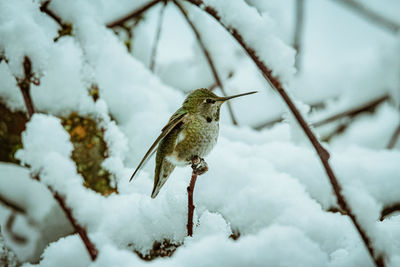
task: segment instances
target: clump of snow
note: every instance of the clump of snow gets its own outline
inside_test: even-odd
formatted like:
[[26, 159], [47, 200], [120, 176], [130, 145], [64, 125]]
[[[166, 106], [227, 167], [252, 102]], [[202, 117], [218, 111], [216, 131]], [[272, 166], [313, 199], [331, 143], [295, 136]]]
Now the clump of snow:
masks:
[[4, 51], [5, 56], [9, 60], [8, 64], [13, 74], [19, 77], [23, 77], [23, 68], [21, 63], [25, 56], [29, 56], [32, 61], [34, 70], [41, 72], [46, 65], [53, 40], [57, 34], [57, 27], [51, 18], [39, 11], [39, 3], [27, 0], [19, 0], [11, 2], [3, 1], [0, 4], [0, 51]]
[[[348, 216], [326, 211], [338, 205], [330, 183], [313, 149], [308, 145], [291, 116], [284, 122], [259, 132], [242, 125], [258, 125], [264, 121], [281, 117], [285, 109], [271, 90], [232, 101], [235, 114], [239, 117], [240, 127], [231, 127], [226, 107], [223, 106], [219, 141], [213, 152], [206, 158], [210, 171], [198, 178], [194, 196], [194, 237], [187, 237], [187, 200], [186, 189], [190, 178], [191, 168], [176, 168], [156, 199], [150, 199], [154, 170], [152, 159], [130, 184], [128, 177], [175, 110], [180, 107], [185, 95], [174, 87], [189, 91], [195, 86], [210, 86], [212, 79], [201, 51], [188, 28], [174, 27], [185, 23], [169, 3], [165, 14], [170, 34], [162, 34], [159, 62], [155, 74], [148, 71], [146, 55], [140, 53], [151, 44], [149, 31], [158, 12], [150, 11], [134, 32], [133, 53], [129, 53], [124, 44], [104, 25], [151, 1], [126, 1], [116, 4], [112, 1], [66, 1], [52, 0], [49, 6], [62, 20], [73, 24], [73, 34], [53, 42], [57, 29], [56, 23], [39, 11], [39, 1], [18, 0], [15, 4], [1, 3], [0, 22], [0, 47], [10, 63], [0, 62], [0, 98], [13, 110], [24, 110], [24, 104], [14, 76], [21, 76], [23, 55], [29, 55], [36, 71], [41, 74], [41, 85], [31, 87], [33, 101], [38, 110], [49, 114], [35, 114], [27, 125], [22, 137], [23, 147], [15, 156], [31, 167], [31, 173], [39, 175], [42, 184], [30, 180], [26, 169], [0, 164], [0, 194], [27, 208], [28, 217], [18, 216], [13, 230], [29, 237], [32, 243], [16, 252], [22, 261], [37, 260], [46, 244], [53, 241], [43, 253], [39, 264], [26, 266], [133, 266], [206, 266], [279, 265], [296, 266], [373, 266], [368, 253]], [[339, 97], [327, 105], [326, 111], [309, 117], [314, 121], [388, 93], [387, 87], [395, 88], [393, 76], [396, 60], [386, 60], [393, 50], [379, 51], [394, 39], [374, 31], [363, 39], [361, 30], [364, 25], [349, 15], [342, 21], [336, 20], [341, 12], [330, 3], [315, 1], [308, 5], [311, 20], [306, 23], [304, 54], [306, 63], [291, 93], [308, 104], [331, 97]], [[399, 215], [395, 214], [381, 222], [379, 218], [382, 209], [400, 201], [399, 150], [383, 151], [385, 143], [398, 122], [398, 111], [385, 103], [374, 114], [357, 117], [347, 130], [330, 142], [331, 163], [350, 205], [378, 251], [385, 252], [388, 266], [397, 266], [399, 262]], [[285, 18], [288, 10], [281, 10], [281, 15], [273, 13], [281, 4], [250, 1], [259, 11], [242, 1], [209, 1], [205, 4], [215, 7], [226, 26], [237, 29], [257, 54], [286, 84], [293, 74], [294, 51], [277, 38], [290, 39]], [[66, 115], [73, 111], [94, 117], [103, 131], [109, 155], [102, 165], [114, 175], [119, 193], [104, 197], [83, 186], [83, 180], [70, 156], [73, 148], [68, 135], [55, 115]], [[231, 37], [201, 11], [185, 4], [191, 17], [198, 27], [213, 58], [228, 94], [268, 88], [263, 78]], [[90, 238], [99, 250], [98, 259], [92, 263], [78, 234], [58, 239], [72, 230], [45, 186], [50, 186], [64, 197], [78, 223], [87, 229]], [[179, 246], [172, 257], [143, 262], [134, 252], [149, 253], [155, 241], [161, 242], [166, 239]], [[99, 99], [94, 103], [87, 91], [93, 84], [99, 87]], [[1, 205], [0, 216], [2, 227], [11, 211]], [[350, 28], [350, 33], [343, 36], [336, 24]], [[347, 40], [342, 47], [334, 48], [338, 36]], [[303, 114], [308, 114], [308, 105], [298, 104]], [[229, 238], [232, 232], [241, 236], [236, 242]], [[183, 35], [180, 45], [172, 46], [179, 35]], [[321, 38], [329, 25], [332, 35]], [[362, 43], [369, 44], [364, 47], [354, 40], [354, 32]], [[189, 48], [181, 48], [187, 39]]]
[[287, 83], [291, 80], [294, 73], [295, 73], [294, 62], [295, 51], [290, 47], [286, 45], [278, 38], [274, 35], [272, 29], [270, 28], [272, 25], [270, 17], [265, 13], [259, 14], [255, 8], [248, 5], [243, 1], [239, 1], [229, 2], [228, 6], [226, 1], [205, 0], [203, 4], [215, 8], [221, 18], [222, 22], [229, 28], [236, 29], [248, 45], [255, 50], [265, 65], [269, 67], [274, 75], [279, 77], [283, 83]]

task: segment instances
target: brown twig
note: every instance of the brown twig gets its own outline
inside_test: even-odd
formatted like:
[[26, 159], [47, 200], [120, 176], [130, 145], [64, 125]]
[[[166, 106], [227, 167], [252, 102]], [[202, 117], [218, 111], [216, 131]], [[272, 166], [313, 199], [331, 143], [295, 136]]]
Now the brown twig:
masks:
[[50, 0], [46, 0], [48, 1], [43, 2], [40, 7], [40, 11], [46, 14], [52, 18], [61, 28], [58, 32], [59, 35], [54, 39], [55, 42], [61, 37], [65, 35], [71, 35], [72, 31], [72, 25], [68, 23], [63, 23], [61, 18], [48, 8], [49, 3], [50, 5]]
[[26, 55], [24, 58], [23, 66], [24, 70], [24, 77], [22, 78], [16, 78], [18, 86], [19, 87], [24, 99], [25, 105], [27, 109], [28, 114], [28, 118], [30, 119], [35, 111], [33, 103], [31, 98], [30, 91], [30, 85], [34, 76], [32, 70], [32, 64], [30, 60]]
[[[198, 30], [189, 17], [186, 10], [185, 11], [184, 7], [174, 0], [174, 3], [180, 11], [187, 22], [188, 24], [191, 28], [197, 40], [211, 70], [215, 80], [216, 85], [220, 88], [221, 91], [224, 96], [228, 96], [227, 95], [221, 80], [219, 76], [214, 63], [212, 59], [211, 55], [206, 46]], [[228, 109], [232, 122], [234, 125], [238, 125], [237, 121], [233, 112], [232, 106], [231, 105], [229, 101], [227, 102], [228, 108]]]
[[5, 229], [10, 236], [14, 242], [21, 244], [25, 244], [27, 242], [27, 238], [18, 234], [13, 231], [13, 226], [15, 221], [16, 215], [17, 214], [13, 211], [9, 216], [7, 220], [5, 225]]
[[71, 208], [67, 206], [63, 197], [55, 191], [49, 186], [49, 189], [60, 206], [62, 210], [63, 210], [71, 224], [82, 240], [90, 256], [92, 261], [96, 260], [98, 254], [98, 250], [89, 238], [86, 229], [79, 225], [75, 218], [73, 217]]
[[331, 122], [348, 116], [353, 117], [363, 112], [370, 110], [374, 108], [383, 102], [388, 100], [389, 96], [388, 95], [384, 95], [384, 96], [378, 98], [354, 108], [332, 115], [326, 118], [316, 122], [313, 122], [311, 125], [315, 127], [319, 127], [320, 126]]
[[[389, 99], [388, 95], [383, 95], [385, 96], [380, 97], [369, 102], [363, 104], [357, 107], [353, 107], [348, 110], [335, 114], [319, 121], [314, 122], [310, 124], [314, 127], [318, 127], [342, 118], [347, 117], [353, 117], [359, 114], [373, 109], [377, 106], [383, 102], [388, 100]], [[282, 117], [277, 117], [279, 118], [272, 119], [253, 127], [254, 129], [259, 130], [260, 130], [266, 127], [270, 127], [276, 123], [284, 121]], [[322, 105], [322, 101], [321, 103], [318, 103], [311, 105], [311, 108]]]
[[50, 5], [50, 0], [46, 0], [48, 1], [43, 2], [40, 7], [40, 11], [45, 13], [49, 16], [55, 21], [62, 27], [64, 27], [64, 25], [60, 17], [58, 16], [52, 11], [48, 8], [49, 3]]
[[126, 22], [140, 15], [144, 12], [146, 11], [160, 2], [165, 0], [154, 0], [146, 4], [140, 8], [121, 18], [113, 22], [108, 23], [107, 26], [108, 28], [112, 28], [118, 26], [123, 26], [125, 22]]
[[163, 17], [164, 17], [165, 10], [167, 3], [167, 1], [164, 1], [163, 5], [160, 9], [160, 11], [158, 21], [157, 28], [153, 44], [151, 55], [150, 67], [149, 67], [152, 72], [154, 72], [156, 58], [157, 56], [157, 51], [160, 38], [162, 30]]
[[376, 12], [372, 9], [369, 8], [360, 2], [355, 0], [337, 0], [333, 2], [336, 2], [342, 4], [346, 6], [359, 14], [365, 18], [368, 19], [378, 25], [385, 28], [395, 34], [400, 30], [400, 24], [397, 23], [383, 16]]
[[397, 142], [398, 138], [400, 134], [400, 123], [398, 126], [391, 137], [389, 142], [387, 146], [387, 149], [393, 149], [395, 146]]
[[[210, 86], [206, 88], [211, 91], [215, 90], [218, 86], [219, 85], [215, 82]], [[230, 71], [228, 74], [227, 80], [228, 79], [232, 78], [234, 74], [233, 71]]]
[[187, 230], [188, 236], [192, 236], [193, 234], [193, 216], [195, 207], [193, 203], [193, 194], [198, 174], [197, 173], [195, 169], [193, 169], [191, 178], [190, 183], [191, 184], [187, 187], [188, 199], [188, 213]]
[[201, 175], [208, 171], [208, 166], [204, 159], [197, 156], [195, 156], [192, 160], [191, 168], [193, 169], [192, 174], [189, 186], [187, 187], [188, 199], [188, 215], [187, 228], [188, 236], [192, 236], [193, 232], [193, 216], [195, 207], [193, 203], [193, 194], [195, 186], [195, 185], [198, 175]]
[[[64, 199], [56, 192], [50, 187], [48, 187], [49, 189], [60, 206], [65, 213], [68, 219], [74, 228], [81, 238], [89, 253], [93, 262], [96, 259], [98, 252], [96, 248], [89, 238], [85, 229], [79, 225], [74, 217], [73, 217], [71, 209], [67, 206]], [[24, 66], [25, 77], [22, 79], [17, 79], [19, 86], [24, 97], [26, 107], [28, 111], [29, 119], [31, 118], [34, 112], [32, 100], [30, 97], [30, 82], [32, 82], [33, 75], [32, 70], [32, 65], [30, 59], [25, 55], [23, 66]], [[39, 180], [38, 176], [33, 178]]]
[[6, 219], [5, 229], [13, 240], [14, 242], [22, 244], [27, 242], [27, 238], [24, 237], [18, 234], [13, 231], [13, 227], [15, 220], [16, 215], [17, 213], [24, 214], [25, 216], [26, 212], [25, 209], [19, 206], [18, 204], [14, 203], [6, 198], [4, 196], [0, 195], [0, 203], [1, 203], [12, 210], [12, 211], [7, 220]]
[[237, 29], [228, 26], [223, 23], [217, 11], [213, 7], [206, 5], [200, 0], [185, 0], [197, 6], [206, 12], [219, 22], [237, 41], [247, 53], [263, 74], [268, 83], [278, 92], [288, 106], [315, 149], [324, 167], [338, 201], [339, 206], [347, 213], [361, 237], [370, 255], [376, 266], [384, 266], [384, 259], [379, 255], [374, 255], [376, 254], [369, 237], [361, 226], [353, 212], [342, 194], [342, 189], [329, 163], [329, 155], [328, 151], [324, 149], [315, 136], [301, 114], [296, 107], [293, 102], [284, 89], [278, 78], [272, 75], [272, 72], [261, 59], [257, 56], [256, 51], [247, 44]]
[[3, 196], [0, 193], [0, 202], [12, 210], [23, 214], [27, 214], [26, 213], [25, 209], [21, 207], [17, 204], [7, 199]]
[[304, 8], [305, 0], [296, 0], [296, 7], [295, 5], [296, 13], [295, 24], [294, 37], [293, 46], [297, 53], [296, 54], [296, 59], [295, 64], [298, 71], [300, 70], [301, 62], [301, 40], [303, 31], [304, 13]]
[[400, 212], [400, 203], [395, 203], [395, 204], [385, 207], [381, 212], [380, 221], [382, 221], [386, 218], [391, 214], [395, 212]]

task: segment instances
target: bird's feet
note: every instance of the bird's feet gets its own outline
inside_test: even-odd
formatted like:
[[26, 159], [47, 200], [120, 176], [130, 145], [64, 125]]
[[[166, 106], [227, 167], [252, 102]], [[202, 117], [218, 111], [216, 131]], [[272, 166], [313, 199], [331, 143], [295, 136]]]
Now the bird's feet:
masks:
[[208, 171], [208, 166], [206, 162], [205, 162], [203, 158], [196, 156], [194, 156], [192, 160], [192, 164], [191, 166], [194, 171], [199, 175], [201, 175]]

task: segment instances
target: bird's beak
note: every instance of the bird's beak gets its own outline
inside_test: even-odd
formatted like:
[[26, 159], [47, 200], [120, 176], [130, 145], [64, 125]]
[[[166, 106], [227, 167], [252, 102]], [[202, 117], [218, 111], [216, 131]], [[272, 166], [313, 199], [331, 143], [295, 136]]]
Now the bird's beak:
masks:
[[216, 101], [223, 101], [223, 102], [234, 98], [243, 96], [253, 94], [258, 92], [256, 91], [251, 91], [253, 92], [249, 92], [241, 94], [230, 96], [225, 97], [221, 97]]

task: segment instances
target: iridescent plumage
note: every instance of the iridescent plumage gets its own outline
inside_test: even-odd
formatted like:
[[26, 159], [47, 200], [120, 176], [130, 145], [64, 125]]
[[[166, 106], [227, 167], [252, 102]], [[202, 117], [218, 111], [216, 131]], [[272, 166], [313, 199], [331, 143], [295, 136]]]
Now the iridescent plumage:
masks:
[[168, 123], [162, 130], [161, 134], [152, 145], [131, 177], [131, 180], [137, 172], [143, 165], [148, 157], [153, 153], [157, 145], [156, 163], [154, 181], [154, 185], [151, 197], [155, 198], [166, 181], [176, 166], [183, 166], [191, 164], [194, 157], [205, 157], [212, 149], [217, 141], [219, 129], [219, 117], [221, 105], [227, 100], [236, 97], [251, 94], [256, 92], [247, 93], [228, 97], [219, 97], [207, 89], [198, 89], [191, 92], [186, 98], [182, 106], [171, 117]]

